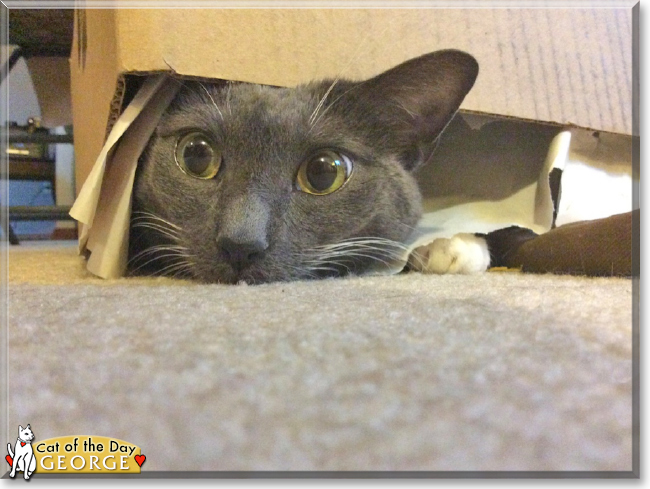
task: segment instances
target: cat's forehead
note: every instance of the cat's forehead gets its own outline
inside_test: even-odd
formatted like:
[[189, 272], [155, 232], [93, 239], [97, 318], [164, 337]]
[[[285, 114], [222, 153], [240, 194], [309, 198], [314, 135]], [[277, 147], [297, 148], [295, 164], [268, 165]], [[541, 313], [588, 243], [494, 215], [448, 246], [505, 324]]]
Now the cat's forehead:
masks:
[[158, 134], [163, 136], [181, 133], [193, 129], [200, 129], [219, 134], [228, 133], [228, 138], [245, 134], [249, 137], [269, 131], [284, 139], [301, 133], [318, 104], [318, 96], [312, 88], [303, 86], [295, 88], [282, 88], [244, 83], [231, 83], [209, 84], [192, 82], [186, 83], [161, 120], [157, 130]]
[[239, 104], [243, 107], [255, 107], [262, 108], [270, 112], [275, 112], [284, 113], [293, 111], [297, 109], [306, 109], [313, 105], [315, 96], [313, 92], [305, 87], [287, 88], [274, 87], [242, 83], [235, 83], [222, 90], [222, 93], [230, 104], [234, 103]]
[[178, 136], [189, 131], [202, 130], [214, 136], [225, 149], [252, 161], [254, 155], [267, 154], [271, 148], [274, 153], [279, 154], [308, 152], [323, 147], [345, 148], [354, 154], [368, 156], [371, 151], [367, 142], [350, 127], [349, 120], [334, 111], [330, 111], [326, 98], [329, 87], [333, 86], [331, 81], [320, 81], [289, 88], [276, 87], [237, 82], [213, 84], [191, 82], [185, 85], [164, 116], [156, 130], [159, 136]]
[[288, 117], [299, 117], [309, 112], [316, 104], [314, 91], [303, 86], [295, 88], [284, 88], [245, 83], [238, 83], [234, 82], [225, 84], [191, 84], [186, 86], [178, 97], [176, 107], [172, 110], [172, 114], [183, 112], [185, 108], [191, 107], [193, 114], [204, 117], [208, 114], [220, 121], [250, 115], [284, 119]]

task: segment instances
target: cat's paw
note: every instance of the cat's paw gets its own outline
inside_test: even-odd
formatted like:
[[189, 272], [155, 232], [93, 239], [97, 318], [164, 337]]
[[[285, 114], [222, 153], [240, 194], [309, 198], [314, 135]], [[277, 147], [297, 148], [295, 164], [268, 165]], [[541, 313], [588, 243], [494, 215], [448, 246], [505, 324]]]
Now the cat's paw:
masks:
[[490, 255], [486, 240], [469, 233], [459, 233], [450, 238], [438, 238], [431, 243], [417, 248], [413, 251], [409, 259], [410, 268], [423, 273], [448, 274], [467, 274], [483, 272], [490, 266]]

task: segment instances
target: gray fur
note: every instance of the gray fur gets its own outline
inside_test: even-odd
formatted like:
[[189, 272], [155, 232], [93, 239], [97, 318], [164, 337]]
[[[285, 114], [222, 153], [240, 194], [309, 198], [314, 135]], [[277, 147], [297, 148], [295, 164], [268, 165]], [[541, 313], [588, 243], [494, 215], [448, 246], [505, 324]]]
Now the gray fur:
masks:
[[[411, 172], [429, 159], [438, 137], [473, 84], [478, 68], [472, 56], [456, 51], [440, 51], [411, 60], [368, 81], [325, 80], [288, 89], [240, 83], [203, 83], [187, 81], [163, 117], [139, 163], [133, 197], [133, 213], [130, 241], [131, 272], [184, 276], [206, 282], [235, 283], [242, 280], [251, 283], [314, 278], [364, 272], [369, 266], [388, 260], [400, 249], [421, 216], [420, 192]], [[321, 148], [335, 149], [351, 157], [354, 171], [344, 186], [331, 194], [318, 196], [299, 191], [294, 184], [299, 166], [311, 155]], [[179, 136], [195, 128], [208, 133], [219, 146], [224, 159], [217, 175], [211, 180], [197, 180], [181, 172], [174, 160], [174, 147]], [[250, 263], [234, 265], [223, 242], [256, 245]]]

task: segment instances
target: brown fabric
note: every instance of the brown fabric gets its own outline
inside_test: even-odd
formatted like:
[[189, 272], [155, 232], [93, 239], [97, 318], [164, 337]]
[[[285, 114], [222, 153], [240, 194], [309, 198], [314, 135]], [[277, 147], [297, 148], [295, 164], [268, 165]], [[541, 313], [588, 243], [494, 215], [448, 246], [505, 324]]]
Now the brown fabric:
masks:
[[579, 222], [561, 226], [522, 244], [517, 251], [508, 257], [506, 265], [513, 268], [522, 267], [523, 272], [565, 274], [595, 276], [639, 276], [639, 239], [640, 213], [638, 209], [630, 213], [621, 214], [598, 220]]

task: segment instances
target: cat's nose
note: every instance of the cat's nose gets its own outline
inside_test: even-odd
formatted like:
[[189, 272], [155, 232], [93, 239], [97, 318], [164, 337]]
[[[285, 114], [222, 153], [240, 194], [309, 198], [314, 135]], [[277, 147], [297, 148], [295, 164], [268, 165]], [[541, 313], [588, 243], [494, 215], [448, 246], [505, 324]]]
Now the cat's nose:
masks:
[[217, 240], [217, 245], [223, 254], [224, 258], [232, 265], [235, 270], [240, 271], [248, 266], [255, 260], [260, 258], [268, 247], [266, 240], [243, 241], [239, 241], [226, 237], [222, 237]]

